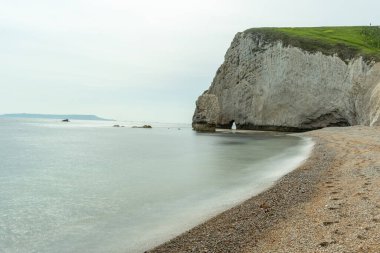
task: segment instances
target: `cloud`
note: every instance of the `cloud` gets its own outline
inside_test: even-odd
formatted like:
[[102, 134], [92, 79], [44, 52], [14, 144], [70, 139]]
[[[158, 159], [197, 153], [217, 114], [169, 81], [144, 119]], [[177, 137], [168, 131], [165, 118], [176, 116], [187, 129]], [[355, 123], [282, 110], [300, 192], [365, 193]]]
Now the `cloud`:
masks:
[[[41, 0], [14, 0], [2, 2], [0, 8], [0, 69], [1, 83], [0, 108], [2, 112], [31, 111], [45, 113], [49, 107], [49, 113], [59, 112], [64, 114], [66, 110], [91, 113], [101, 112], [104, 116], [134, 120], [137, 116], [149, 120], [153, 117], [174, 121], [186, 119], [191, 120], [195, 100], [200, 93], [208, 87], [235, 33], [251, 27], [273, 26], [361, 25], [371, 23], [380, 23], [377, 13], [380, 4], [375, 1], [331, 1], [291, 0], [287, 1], [273, 0], [263, 1], [233, 0], [195, 0], [191, 1], [165, 0], [160, 1], [146, 0], [135, 1], [121, 0], [69, 0], [63, 1]], [[70, 99], [58, 100], [62, 94]], [[152, 109], [162, 112], [153, 114]]]

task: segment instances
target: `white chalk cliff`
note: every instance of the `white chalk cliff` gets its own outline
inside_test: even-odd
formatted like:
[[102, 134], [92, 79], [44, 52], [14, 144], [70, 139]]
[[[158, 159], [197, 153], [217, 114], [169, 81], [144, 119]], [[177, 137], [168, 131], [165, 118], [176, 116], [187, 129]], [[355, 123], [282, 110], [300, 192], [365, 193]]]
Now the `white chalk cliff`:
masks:
[[256, 129], [267, 130], [300, 131], [315, 129], [329, 126], [372, 125], [380, 125], [380, 63], [365, 60], [361, 57], [356, 57], [345, 59], [337, 55], [328, 55], [321, 52], [310, 52], [291, 45], [286, 45], [280, 40], [269, 40], [263, 34], [252, 32], [237, 33], [226, 54], [224, 63], [220, 66], [212, 83], [208, 90], [198, 98], [195, 112], [193, 118], [193, 129], [198, 130], [213, 131], [216, 127], [229, 129], [234, 121], [239, 129]]

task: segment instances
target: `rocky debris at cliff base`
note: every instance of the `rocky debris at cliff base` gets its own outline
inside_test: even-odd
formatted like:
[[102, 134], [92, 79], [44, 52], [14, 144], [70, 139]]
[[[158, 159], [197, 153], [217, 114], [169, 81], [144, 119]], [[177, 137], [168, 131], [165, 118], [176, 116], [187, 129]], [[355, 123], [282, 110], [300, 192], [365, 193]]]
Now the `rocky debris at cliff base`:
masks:
[[216, 130], [216, 125], [209, 124], [205, 123], [206, 124], [200, 123], [196, 123], [192, 125], [193, 129], [194, 130], [198, 132], [215, 132]]

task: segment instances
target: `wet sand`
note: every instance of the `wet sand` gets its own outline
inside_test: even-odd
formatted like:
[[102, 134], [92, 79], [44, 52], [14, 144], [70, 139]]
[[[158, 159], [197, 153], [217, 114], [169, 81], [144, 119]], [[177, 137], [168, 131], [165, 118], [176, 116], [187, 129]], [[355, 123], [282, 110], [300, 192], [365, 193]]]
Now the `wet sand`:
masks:
[[301, 134], [312, 137], [316, 144], [310, 157], [303, 165], [282, 178], [270, 189], [217, 216], [148, 252], [251, 252], [380, 252], [380, 127], [367, 127], [357, 126], [344, 128], [327, 128]]

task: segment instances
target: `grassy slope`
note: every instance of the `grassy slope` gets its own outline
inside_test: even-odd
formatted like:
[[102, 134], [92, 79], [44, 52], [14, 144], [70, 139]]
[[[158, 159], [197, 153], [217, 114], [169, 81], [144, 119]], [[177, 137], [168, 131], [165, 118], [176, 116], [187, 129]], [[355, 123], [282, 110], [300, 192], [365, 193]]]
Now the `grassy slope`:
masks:
[[357, 26], [355, 27], [320, 27], [298, 28], [255, 28], [247, 30], [246, 32], [258, 32], [264, 34], [266, 38], [273, 40], [282, 40], [284, 44], [299, 47], [307, 51], [314, 52], [320, 51], [325, 54], [331, 55], [336, 54], [344, 60], [348, 60], [362, 55], [366, 60], [370, 61], [371, 60], [380, 61], [380, 28], [377, 26]]

